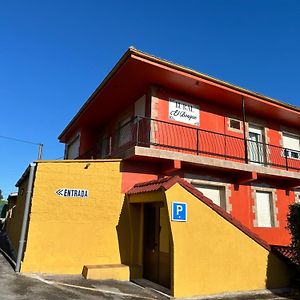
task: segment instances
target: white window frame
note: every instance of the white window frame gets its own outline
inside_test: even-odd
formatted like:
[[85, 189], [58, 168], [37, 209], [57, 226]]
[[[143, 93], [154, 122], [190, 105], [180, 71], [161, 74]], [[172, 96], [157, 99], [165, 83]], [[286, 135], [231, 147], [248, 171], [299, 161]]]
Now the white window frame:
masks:
[[200, 176], [196, 174], [188, 173], [184, 174], [184, 179], [188, 181], [190, 183], [196, 188], [197, 185], [201, 185], [218, 187], [224, 189], [225, 193], [224, 196], [224, 200], [225, 208], [221, 207], [229, 213], [232, 211], [232, 205], [229, 201], [229, 199], [231, 195], [230, 183], [222, 182], [222, 179], [208, 176]]
[[[254, 227], [263, 228], [272, 228], [277, 227], [279, 226], [279, 222], [277, 218], [278, 213], [278, 209], [276, 206], [277, 198], [276, 189], [262, 186], [262, 187], [257, 186], [253, 186], [252, 189], [252, 197], [254, 202], [253, 211], [255, 218], [253, 221], [253, 225]], [[271, 216], [271, 227], [263, 227], [259, 226], [258, 221], [257, 203], [256, 194], [258, 192], [263, 192], [268, 193], [271, 195], [270, 200], [271, 206], [270, 204], [271, 210], [270, 209]]]
[[[243, 133], [243, 122], [240, 120], [235, 118], [229, 117], [227, 119], [228, 130], [232, 131], [233, 132]], [[231, 121], [234, 121], [239, 123], [240, 125], [240, 129], [239, 129], [232, 127], [231, 126]]]
[[[252, 122], [248, 123], [247, 137], [248, 143], [247, 141], [248, 147], [248, 157], [250, 161], [251, 164], [260, 165], [265, 165], [268, 159], [267, 160], [267, 156], [268, 150], [267, 152], [266, 136], [267, 138], [266, 132], [266, 128], [263, 126], [259, 124], [251, 123]], [[252, 133], [256, 134], [260, 137], [258, 141], [251, 140], [250, 135]]]
[[[289, 159], [300, 160], [300, 138], [298, 135], [291, 133], [287, 132], [283, 131], [285, 132], [282, 132], [282, 143], [284, 150], [283, 148], [282, 156], [289, 158]], [[299, 145], [298, 149], [294, 149], [288, 148], [284, 145], [284, 136], [288, 136], [288, 137], [297, 139], [299, 143]], [[296, 155], [298, 157], [292, 156], [296, 154]]]
[[[197, 190], [201, 192], [215, 204], [219, 206], [225, 210], [226, 210], [226, 187], [224, 186], [209, 184], [194, 184], [194, 186]], [[219, 191], [220, 199], [219, 198], [220, 204], [214, 202], [214, 200], [209, 198], [209, 196], [206, 196], [204, 192], [200, 190], [202, 189], [200, 188], [208, 189], [212, 189], [217, 190]]]

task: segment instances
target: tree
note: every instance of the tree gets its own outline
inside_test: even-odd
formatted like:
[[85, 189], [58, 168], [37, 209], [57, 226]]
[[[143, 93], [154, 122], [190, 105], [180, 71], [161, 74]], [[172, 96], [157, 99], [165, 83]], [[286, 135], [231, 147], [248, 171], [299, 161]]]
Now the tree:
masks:
[[291, 247], [295, 255], [294, 259], [297, 263], [300, 268], [300, 204], [296, 203], [289, 206], [289, 211], [287, 219], [288, 223], [288, 228], [291, 234]]
[[0, 190], [0, 200], [3, 200], [4, 199], [1, 188]]

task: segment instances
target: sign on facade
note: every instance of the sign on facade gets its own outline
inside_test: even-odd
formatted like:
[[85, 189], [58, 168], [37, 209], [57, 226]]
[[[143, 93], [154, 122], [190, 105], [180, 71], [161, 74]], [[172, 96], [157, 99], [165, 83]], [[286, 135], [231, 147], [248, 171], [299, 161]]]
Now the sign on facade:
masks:
[[62, 197], [75, 198], [87, 198], [89, 193], [88, 190], [84, 189], [73, 189], [65, 188], [61, 188], [55, 191], [55, 192], [58, 196]]
[[187, 219], [187, 203], [179, 202], [172, 202], [172, 221], [178, 221], [185, 222]]
[[178, 100], [170, 98], [169, 101], [169, 119], [188, 124], [193, 125], [199, 125], [200, 121], [199, 106], [193, 104]]

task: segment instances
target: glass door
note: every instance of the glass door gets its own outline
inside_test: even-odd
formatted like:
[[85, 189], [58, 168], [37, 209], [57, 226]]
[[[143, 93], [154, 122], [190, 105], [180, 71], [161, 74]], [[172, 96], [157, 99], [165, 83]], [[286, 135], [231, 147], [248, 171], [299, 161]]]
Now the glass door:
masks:
[[254, 164], [264, 164], [265, 162], [265, 145], [264, 141], [263, 128], [257, 126], [251, 125], [249, 125], [249, 129], [248, 150], [248, 154], [249, 162], [253, 163]]

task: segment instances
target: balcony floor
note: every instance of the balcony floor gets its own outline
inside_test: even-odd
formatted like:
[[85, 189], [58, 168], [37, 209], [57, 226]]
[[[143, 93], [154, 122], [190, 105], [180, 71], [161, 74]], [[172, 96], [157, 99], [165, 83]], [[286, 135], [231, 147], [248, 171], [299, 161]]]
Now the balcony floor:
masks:
[[287, 188], [295, 188], [300, 186], [300, 172], [287, 171], [285, 170], [273, 167], [254, 164], [248, 164], [222, 159], [201, 156], [159, 149], [135, 146], [123, 151], [122, 158], [129, 160], [168, 161], [180, 161], [187, 165], [209, 169], [219, 170], [223, 172], [228, 172], [238, 174], [241, 176], [256, 173], [258, 178], [271, 178], [285, 181]]

